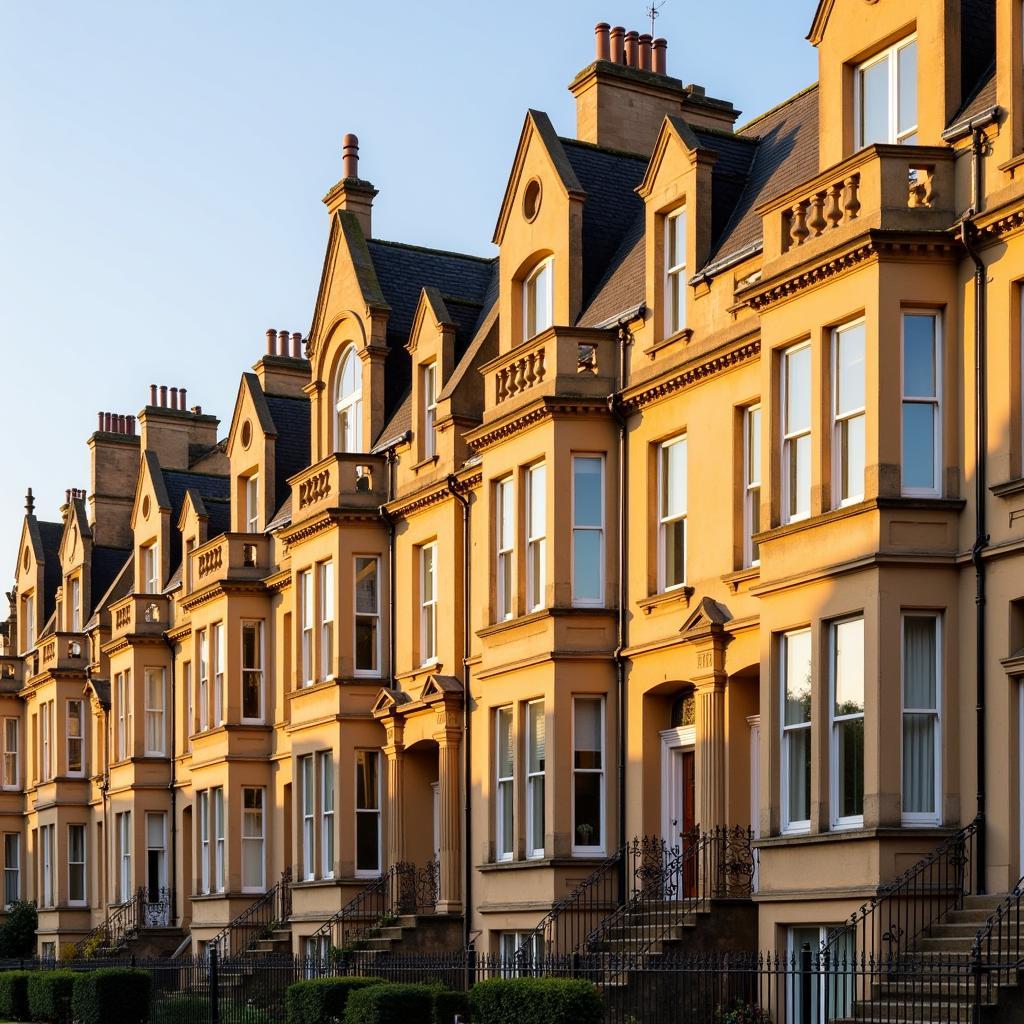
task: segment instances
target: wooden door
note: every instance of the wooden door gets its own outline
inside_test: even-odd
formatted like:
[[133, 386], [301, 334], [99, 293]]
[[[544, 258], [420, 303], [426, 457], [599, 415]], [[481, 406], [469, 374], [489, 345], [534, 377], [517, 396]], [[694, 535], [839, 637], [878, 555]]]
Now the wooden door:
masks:
[[696, 823], [695, 818], [695, 755], [693, 750], [684, 750], [681, 755], [681, 771], [682, 775], [680, 791], [681, 801], [682, 846], [684, 853], [684, 868], [682, 882], [682, 894], [685, 898], [697, 895], [697, 865], [695, 857], [686, 857], [686, 848], [692, 837]]

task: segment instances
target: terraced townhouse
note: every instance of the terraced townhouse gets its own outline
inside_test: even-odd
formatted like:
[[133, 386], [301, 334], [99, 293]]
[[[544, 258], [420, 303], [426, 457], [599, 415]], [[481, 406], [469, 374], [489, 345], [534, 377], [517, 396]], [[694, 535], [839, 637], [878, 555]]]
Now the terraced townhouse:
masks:
[[396, 917], [373, 941], [393, 949], [475, 947], [507, 956], [572, 951], [607, 930], [654, 872], [660, 903], [689, 901], [684, 944], [789, 949], [824, 939], [892, 878], [951, 849], [970, 857], [957, 884], [988, 895], [1011, 891], [1024, 871], [1024, 367], [1021, 316], [1024, 274], [1024, 25], [1018, 0], [822, 0], [807, 37], [818, 50], [819, 82], [737, 129], [739, 110], [668, 73], [665, 40], [598, 24], [595, 57], [569, 84], [578, 109], [575, 137], [560, 135], [544, 112], [528, 111], [486, 258], [377, 239], [372, 224], [378, 193], [363, 176], [356, 138], [345, 136], [342, 179], [325, 195], [329, 238], [309, 332], [268, 331], [265, 355], [241, 378], [226, 432], [178, 389], [154, 389], [138, 415], [103, 414], [90, 440], [91, 480], [45, 522], [28, 500], [0, 657], [4, 897], [38, 903], [40, 953], [117, 941], [247, 951], [254, 943], [316, 956], [360, 938], [360, 920]]

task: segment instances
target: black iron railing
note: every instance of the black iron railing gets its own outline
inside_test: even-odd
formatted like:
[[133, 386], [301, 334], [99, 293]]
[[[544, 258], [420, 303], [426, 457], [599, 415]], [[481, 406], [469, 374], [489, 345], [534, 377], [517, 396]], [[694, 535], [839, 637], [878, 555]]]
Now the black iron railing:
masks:
[[368, 885], [309, 937], [314, 948], [334, 950], [334, 956], [346, 956], [358, 950], [367, 940], [376, 936], [382, 928], [396, 924], [401, 915], [434, 913], [439, 893], [439, 864], [435, 859], [421, 869], [408, 862], [400, 862], [393, 865], [382, 875]]
[[138, 888], [129, 899], [109, 911], [103, 922], [75, 945], [78, 956], [90, 957], [120, 950], [144, 928], [169, 927], [172, 923], [175, 894], [173, 889], [165, 888], [156, 889]]
[[291, 915], [291, 891], [292, 875], [291, 868], [286, 868], [277, 883], [237, 916], [219, 933], [211, 940], [208, 946], [216, 946], [219, 955], [222, 960], [247, 953], [262, 939], [268, 937], [276, 927], [288, 921]]
[[974, 998], [980, 1022], [982, 1007], [998, 1004], [1000, 990], [1017, 985], [1024, 967], [1024, 953], [1022, 901], [1024, 897], [1024, 878], [1021, 878], [1011, 893], [1006, 896], [980, 929], [973, 943], [970, 956], [973, 975]]

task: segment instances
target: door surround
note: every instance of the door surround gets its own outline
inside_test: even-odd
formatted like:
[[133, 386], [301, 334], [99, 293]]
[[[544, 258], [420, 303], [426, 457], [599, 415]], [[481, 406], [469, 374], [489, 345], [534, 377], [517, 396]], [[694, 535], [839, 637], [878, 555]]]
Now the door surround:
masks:
[[693, 751], [696, 758], [696, 726], [690, 725], [664, 730], [659, 733], [661, 740], [661, 831], [663, 838], [669, 839], [674, 831], [672, 825], [674, 807], [681, 806], [681, 794], [675, 791], [678, 785], [672, 768], [674, 752], [681, 751]]

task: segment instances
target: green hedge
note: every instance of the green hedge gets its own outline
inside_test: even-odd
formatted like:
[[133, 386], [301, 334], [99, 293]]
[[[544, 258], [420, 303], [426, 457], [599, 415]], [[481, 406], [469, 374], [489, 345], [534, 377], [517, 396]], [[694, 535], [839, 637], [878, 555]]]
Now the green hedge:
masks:
[[425, 985], [399, 984], [381, 984], [360, 989], [350, 995], [344, 1017], [344, 1024], [417, 1024], [431, 1020], [433, 1009], [435, 989]]
[[293, 984], [286, 991], [286, 1012], [287, 1024], [322, 1024], [329, 1019], [342, 1020], [350, 994], [366, 987], [383, 984], [380, 978], [346, 977], [319, 978], [300, 981]]
[[28, 1021], [30, 1017], [28, 997], [28, 983], [31, 972], [17, 970], [0, 972], [0, 1019], [7, 1021]]
[[591, 982], [557, 978], [500, 978], [483, 981], [474, 986], [470, 995], [470, 1002], [476, 1024], [581, 1024], [602, 1024], [604, 1018], [603, 1003], [597, 990]]
[[32, 971], [28, 983], [28, 1001], [31, 1020], [53, 1024], [69, 1024], [72, 1017], [72, 1010], [71, 1006], [76, 977], [74, 972], [67, 970], [43, 970]]
[[148, 971], [129, 968], [104, 968], [77, 975], [72, 1002], [72, 1009], [77, 1024], [144, 1024], [148, 1021], [152, 994], [152, 979]]
[[[208, 997], [186, 993], [178, 993], [155, 999], [151, 1019], [152, 1024], [195, 1024], [200, 1021], [209, 1021], [211, 1017], [210, 1003]], [[218, 1007], [220, 1020], [232, 1024], [277, 1024], [278, 1018], [272, 1019], [268, 1010], [220, 997]]]
[[469, 1021], [470, 1005], [469, 995], [465, 992], [436, 989], [433, 994], [433, 1001], [432, 1024], [452, 1024], [456, 1015], [460, 1015], [464, 1021]]

